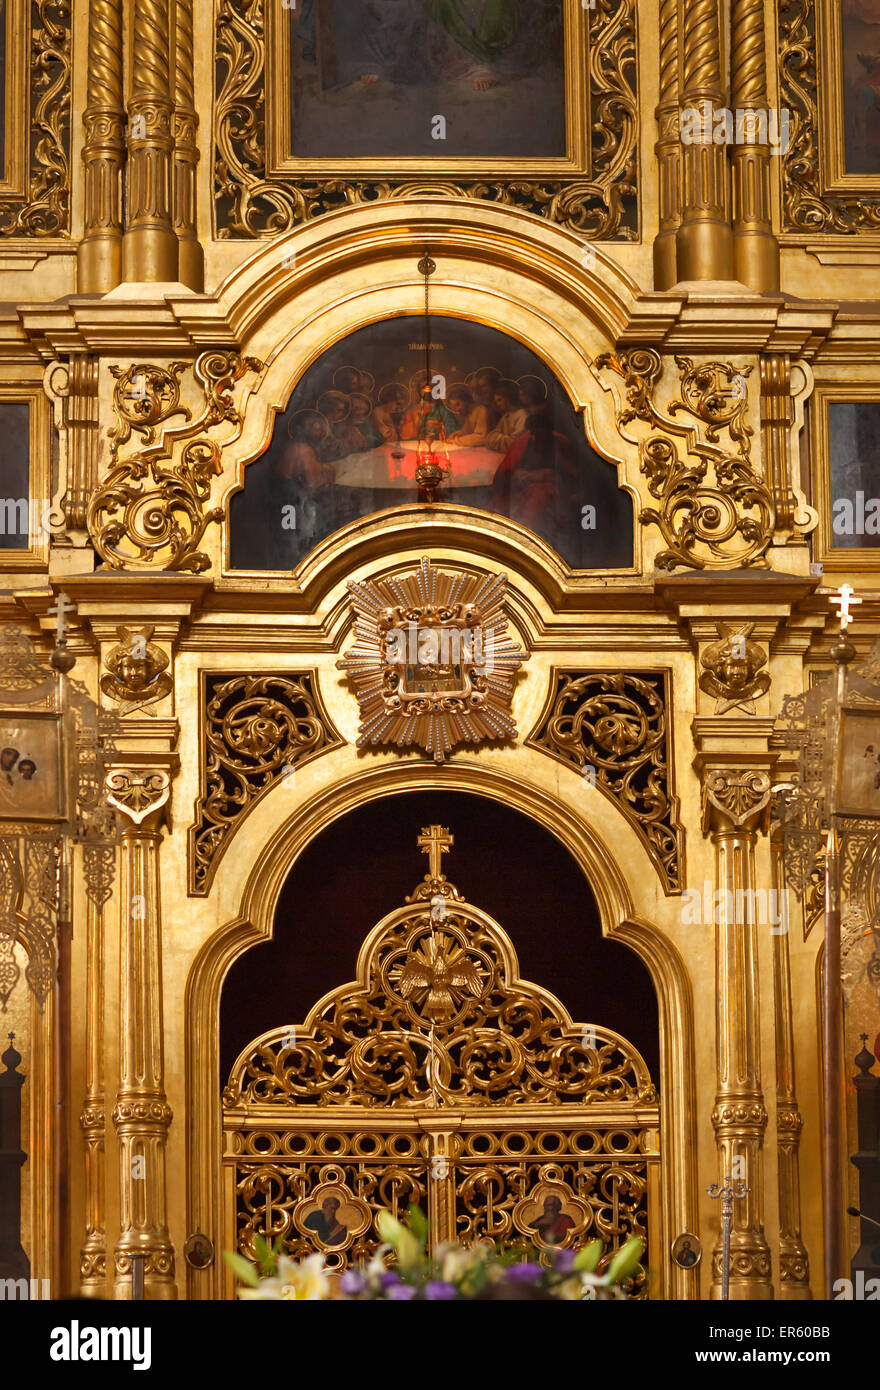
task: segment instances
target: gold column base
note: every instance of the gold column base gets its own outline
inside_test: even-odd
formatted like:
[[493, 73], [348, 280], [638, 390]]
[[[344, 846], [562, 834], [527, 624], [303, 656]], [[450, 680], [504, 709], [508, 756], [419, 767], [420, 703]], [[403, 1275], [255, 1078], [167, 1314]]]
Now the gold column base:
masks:
[[730, 225], [720, 217], [703, 217], [682, 223], [676, 235], [676, 281], [712, 280], [717, 281], [728, 281], [734, 279], [734, 267], [732, 234]]
[[204, 253], [203, 248], [198, 240], [193, 238], [181, 238], [178, 243], [179, 250], [177, 279], [181, 283], [197, 293], [202, 293], [204, 289]]
[[654, 282], [654, 290], [661, 291], [669, 289], [677, 282], [676, 230], [669, 230], [660, 233], [655, 237], [653, 246]]
[[77, 249], [77, 293], [82, 294], [105, 294], [120, 284], [122, 260], [122, 240], [119, 234], [95, 235], [81, 241]]
[[775, 237], [768, 231], [734, 231], [733, 238], [735, 278], [755, 291], [762, 293], [778, 292], [780, 285], [779, 247]]
[[175, 282], [179, 279], [178, 262], [178, 243], [176, 235], [169, 226], [142, 226], [127, 231], [123, 237], [122, 258], [122, 278], [124, 282]]

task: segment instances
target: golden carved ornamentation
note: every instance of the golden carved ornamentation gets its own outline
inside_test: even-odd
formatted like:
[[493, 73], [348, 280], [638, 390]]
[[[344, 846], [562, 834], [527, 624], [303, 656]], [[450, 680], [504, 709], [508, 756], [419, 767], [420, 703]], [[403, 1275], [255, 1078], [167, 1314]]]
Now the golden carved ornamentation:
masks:
[[880, 199], [866, 197], [856, 192], [828, 192], [823, 185], [819, 131], [818, 72], [816, 41], [817, 10], [815, 0], [781, 0], [779, 8], [778, 50], [780, 90], [780, 106], [790, 111], [791, 132], [787, 148], [782, 157], [782, 204], [785, 229], [801, 234], [830, 233], [851, 235], [860, 231], [876, 232], [880, 225]]
[[101, 691], [111, 699], [122, 702], [119, 713], [123, 717], [162, 699], [170, 692], [174, 681], [166, 672], [171, 660], [162, 649], [150, 640], [155, 626], [151, 624], [141, 628], [118, 627], [119, 642], [107, 655], [104, 663], [107, 673], [101, 679]]
[[[214, 479], [221, 472], [220, 447], [210, 439], [193, 437], [224, 422], [239, 422], [240, 417], [232, 399], [232, 388], [246, 373], [263, 369], [257, 359], [225, 351], [204, 352], [196, 361], [193, 374], [202, 391], [205, 405], [197, 419], [164, 435], [162, 441], [131, 456], [115, 460], [90, 501], [87, 524], [95, 548], [111, 570], [157, 566], [165, 570], [202, 572], [210, 566], [209, 557], [197, 549], [208, 526], [223, 519], [223, 508], [205, 509]], [[151, 413], [162, 412], [173, 397], [173, 382], [164, 374], [150, 406]], [[186, 440], [177, 463], [166, 463], [178, 443]], [[132, 426], [153, 432], [154, 418]], [[120, 381], [144, 369], [134, 367]]]
[[393, 744], [402, 749], [416, 744], [442, 763], [457, 742], [476, 744], [516, 738], [516, 726], [509, 712], [517, 670], [529, 656], [507, 638], [507, 620], [503, 610], [507, 576], [438, 570], [423, 556], [419, 570], [406, 575], [347, 584], [356, 616], [355, 644], [337, 666], [351, 673], [362, 715], [358, 745]]
[[24, 202], [0, 200], [0, 236], [58, 238], [69, 234], [70, 171], [71, 7], [69, 0], [33, 0], [30, 31], [31, 41], [29, 60], [31, 101], [29, 150], [30, 164], [27, 180], [27, 197]]
[[[733, 146], [731, 172], [732, 214], [735, 278], [758, 292], [779, 291], [779, 249], [771, 227], [770, 172], [771, 152], [768, 144], [744, 141]], [[738, 110], [766, 110], [768, 103], [765, 46], [764, 0], [732, 0], [730, 15], [731, 108]]]
[[[657, 525], [668, 547], [657, 555], [654, 563], [659, 570], [681, 565], [699, 569], [727, 569], [767, 563], [763, 558], [772, 540], [775, 518], [772, 494], [750, 464], [748, 442], [750, 427], [744, 422], [747, 403], [746, 368], [741, 371], [726, 363], [693, 364], [689, 358], [676, 358], [682, 372], [682, 398], [669, 403], [665, 415], [653, 400], [662, 372], [662, 359], [652, 348], [600, 355], [594, 364], [598, 372], [608, 369], [623, 380], [628, 406], [618, 412], [618, 424], [622, 437], [638, 445], [640, 468], [660, 506], [641, 509], [639, 523]], [[639, 437], [625, 431], [624, 427], [637, 419], [659, 432]], [[702, 423], [702, 430], [679, 424], [672, 416], [686, 410]], [[729, 452], [717, 442], [722, 429], [728, 433], [734, 452]], [[684, 457], [680, 454], [674, 436], [683, 441]]]
[[[600, 1270], [630, 1234], [647, 1235], [648, 1168], [656, 1162], [657, 1097], [642, 1059], [625, 1040], [605, 1029], [573, 1024], [554, 996], [520, 979], [514, 948], [500, 926], [465, 901], [439, 868], [453, 840], [441, 826], [429, 826], [418, 839], [430, 869], [404, 907], [390, 914], [371, 931], [360, 952], [357, 979], [318, 1002], [302, 1026], [274, 1029], [252, 1042], [237, 1059], [223, 1094], [225, 1158], [234, 1190], [236, 1248], [253, 1260], [256, 1238], [282, 1239], [294, 1259], [319, 1248], [336, 1271], [373, 1257], [380, 1243], [374, 1220], [383, 1207], [402, 1217], [413, 1201], [429, 1214], [432, 1249], [445, 1239], [506, 1241], [529, 1256], [599, 1237], [605, 1246]], [[641, 1270], [628, 1291], [644, 1297], [647, 1279]]]
[[7, 703], [25, 702], [34, 706], [41, 698], [52, 696], [55, 678], [46, 665], [38, 659], [33, 644], [26, 634], [16, 625], [8, 624], [0, 627], [0, 701]]
[[593, 785], [615, 800], [641, 837], [658, 869], [668, 892], [678, 891], [682, 884], [683, 834], [677, 822], [677, 801], [672, 792], [669, 772], [672, 746], [669, 724], [669, 678], [665, 672], [585, 672], [553, 670], [549, 697], [536, 727], [525, 742], [582, 770]]
[[590, 175], [565, 181], [550, 179], [449, 179], [441, 173], [402, 179], [267, 176], [266, 137], [266, 47], [263, 0], [222, 0], [217, 22], [215, 114], [214, 204], [218, 238], [278, 235], [296, 225], [343, 206], [423, 195], [469, 198], [522, 209], [570, 228], [589, 239], [638, 240], [637, 176], [638, 100], [635, 89], [636, 49], [635, 0], [599, 0], [589, 9]]
[[771, 682], [769, 674], [761, 668], [767, 665], [767, 655], [759, 644], [749, 640], [755, 623], [731, 624], [718, 622], [719, 641], [709, 644], [699, 658], [703, 670], [699, 680], [700, 689], [716, 699], [715, 714], [723, 714], [733, 709], [741, 708], [750, 715], [756, 713], [754, 700], [768, 692]]
[[123, 245], [123, 280], [173, 282], [178, 274], [178, 242], [171, 221], [173, 136], [172, 131], [173, 106], [170, 67], [172, 35], [169, 0], [133, 0], [131, 21], [136, 59], [132, 66], [130, 95], [128, 101], [126, 211]]
[[759, 770], [713, 769], [706, 773], [703, 785], [703, 812], [704, 830], [727, 832], [734, 830], [746, 833], [765, 827], [769, 817], [771, 792], [769, 775]]
[[357, 983], [338, 989], [317, 1004], [302, 1027], [276, 1029], [257, 1040], [235, 1061], [224, 1096], [228, 1107], [287, 1105], [329, 1107], [357, 1105], [374, 1108], [402, 1105], [520, 1106], [547, 1101], [557, 1104], [655, 1103], [657, 1097], [642, 1059], [626, 1041], [608, 1030], [572, 1024], [559, 1003], [537, 987], [519, 979], [515, 954], [502, 929], [461, 899], [443, 899], [442, 914], [422, 900], [395, 911], [370, 934], [361, 950]]
[[196, 805], [196, 822], [190, 829], [190, 893], [207, 893], [224, 850], [239, 821], [259, 797], [315, 757], [343, 744], [322, 703], [315, 671], [299, 671], [290, 675], [213, 675], [206, 677], [204, 699], [203, 791]]
[[655, 288], [659, 290], [669, 289], [678, 279], [676, 267], [676, 234], [681, 214], [681, 151], [679, 101], [680, 73], [680, 41], [677, 0], [659, 0], [659, 101], [656, 110], [658, 137], [654, 147], [658, 165], [659, 218], [658, 233], [654, 241]]
[[122, 446], [127, 443], [134, 431], [138, 431], [145, 446], [154, 443], [157, 425], [178, 414], [189, 420], [192, 412], [180, 405], [180, 375], [189, 364], [184, 361], [170, 362], [168, 368], [151, 364], [134, 363], [125, 370], [112, 363], [109, 369], [116, 382], [113, 392], [113, 405], [118, 425], [108, 433], [111, 443], [110, 457], [114, 462]]
[[[729, 163], [725, 146], [713, 143], [692, 142], [683, 144], [680, 158], [682, 212], [676, 236], [678, 280], [729, 280], [733, 272], [732, 236], [729, 221]], [[692, 108], [707, 101], [711, 107], [720, 106], [724, 100], [720, 62], [724, 45], [719, 0], [692, 0], [679, 9], [681, 32], [682, 76], [679, 101], [682, 109]]]
[[171, 790], [171, 780], [168, 771], [152, 768], [127, 767], [111, 769], [106, 778], [107, 802], [135, 825], [139, 825], [167, 805]]

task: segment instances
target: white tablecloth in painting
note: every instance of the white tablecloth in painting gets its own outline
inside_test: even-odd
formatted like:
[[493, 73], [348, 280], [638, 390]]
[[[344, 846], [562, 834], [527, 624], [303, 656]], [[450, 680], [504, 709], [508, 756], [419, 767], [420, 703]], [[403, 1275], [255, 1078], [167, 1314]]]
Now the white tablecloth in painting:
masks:
[[[369, 451], [351, 454], [335, 463], [337, 486], [380, 489], [410, 489], [414, 487], [418, 453], [418, 441], [403, 441], [397, 445], [383, 444]], [[447, 447], [452, 471], [448, 481], [449, 485], [456, 488], [489, 486], [504, 456], [487, 448], [459, 446], [450, 443]], [[441, 461], [445, 463], [445, 454], [442, 448], [437, 451]]]

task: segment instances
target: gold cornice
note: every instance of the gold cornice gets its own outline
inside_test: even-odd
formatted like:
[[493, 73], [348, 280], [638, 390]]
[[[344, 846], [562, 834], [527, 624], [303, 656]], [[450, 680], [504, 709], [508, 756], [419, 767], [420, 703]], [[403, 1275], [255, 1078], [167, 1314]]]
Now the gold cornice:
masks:
[[20, 324], [43, 363], [77, 352], [91, 352], [99, 355], [129, 357], [134, 347], [139, 355], [172, 355], [238, 347], [237, 341], [215, 295], [178, 294], [176, 286], [169, 286], [167, 294], [160, 294], [161, 286], [151, 285], [149, 298], [131, 296], [131, 286], [125, 285], [103, 297], [73, 296], [47, 303], [36, 302], [20, 304], [16, 310]]

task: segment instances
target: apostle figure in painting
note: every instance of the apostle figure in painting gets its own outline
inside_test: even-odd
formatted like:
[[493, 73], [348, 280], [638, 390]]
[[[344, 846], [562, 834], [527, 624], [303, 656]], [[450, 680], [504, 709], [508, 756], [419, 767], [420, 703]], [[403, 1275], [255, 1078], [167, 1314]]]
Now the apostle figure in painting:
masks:
[[557, 549], [564, 549], [564, 541], [577, 525], [580, 482], [572, 445], [565, 436], [554, 430], [552, 420], [543, 407], [529, 413], [527, 428], [513, 440], [493, 479], [490, 505], [494, 511], [506, 515], [540, 535]]
[[20, 778], [15, 775], [14, 770], [20, 755], [18, 750], [12, 747], [5, 747], [0, 752], [0, 811], [8, 813], [13, 812], [20, 808], [20, 803], [16, 794], [18, 789], [16, 784], [20, 782]]
[[323, 462], [334, 462], [352, 453], [363, 452], [366, 447], [366, 442], [363, 434], [350, 418], [351, 412], [351, 402], [349, 397], [339, 391], [333, 390], [324, 393], [317, 401], [317, 409], [327, 420], [329, 427], [327, 434], [319, 449], [319, 454]]
[[356, 427], [364, 441], [364, 447], [369, 451], [382, 443], [382, 437], [372, 418], [373, 412], [373, 406], [368, 395], [361, 393], [351, 394], [351, 423]]
[[498, 453], [506, 453], [515, 438], [526, 428], [527, 418], [527, 409], [521, 404], [519, 388], [513, 380], [502, 379], [496, 384], [493, 401], [498, 417], [497, 423], [487, 439], [487, 446]]
[[337, 1216], [340, 1203], [339, 1198], [328, 1196], [322, 1201], [322, 1208], [320, 1212], [314, 1212], [305, 1219], [304, 1226], [313, 1232], [323, 1244], [331, 1246], [338, 1246], [344, 1243], [348, 1234], [347, 1227], [340, 1223]]
[[399, 383], [390, 382], [379, 391], [378, 403], [373, 413], [373, 421], [384, 442], [397, 442], [400, 437], [400, 432], [409, 397], [408, 389]]
[[448, 406], [455, 419], [455, 427], [448, 437], [448, 442], [467, 447], [485, 447], [493, 424], [493, 419], [487, 406], [476, 402], [469, 387], [464, 385], [455, 385], [449, 388], [447, 399]]
[[575, 1224], [573, 1220], [563, 1213], [561, 1197], [551, 1193], [544, 1197], [542, 1216], [530, 1224], [529, 1229], [535, 1231], [542, 1242], [553, 1245], [561, 1244], [570, 1230], [574, 1229]]

